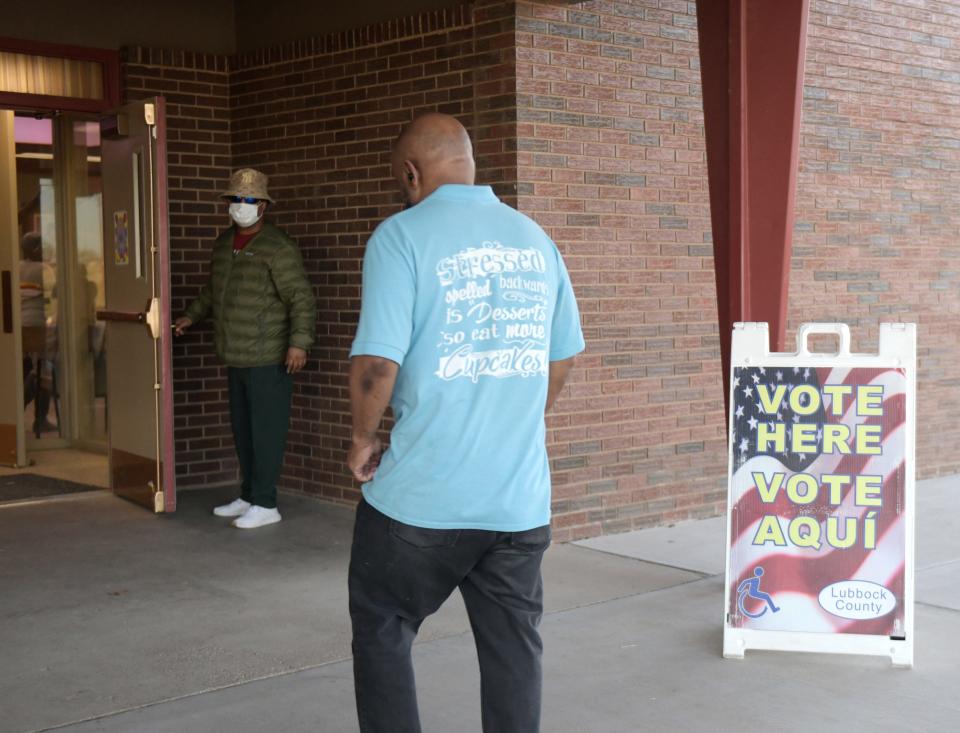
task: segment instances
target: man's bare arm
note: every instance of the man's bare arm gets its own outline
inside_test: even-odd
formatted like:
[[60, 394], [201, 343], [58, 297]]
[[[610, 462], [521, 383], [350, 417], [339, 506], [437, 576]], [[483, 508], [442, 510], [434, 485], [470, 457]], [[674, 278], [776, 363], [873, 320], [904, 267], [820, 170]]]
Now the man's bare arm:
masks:
[[550, 410], [563, 387], [574, 363], [575, 357], [570, 358], [558, 361], [551, 361], [549, 367], [549, 381], [547, 398], [545, 412]]
[[399, 367], [396, 362], [380, 357], [363, 355], [352, 357], [350, 368], [350, 393], [352, 420], [352, 439], [347, 461], [350, 471], [359, 481], [366, 482], [372, 478], [379, 462], [381, 448], [377, 433], [394, 388]]

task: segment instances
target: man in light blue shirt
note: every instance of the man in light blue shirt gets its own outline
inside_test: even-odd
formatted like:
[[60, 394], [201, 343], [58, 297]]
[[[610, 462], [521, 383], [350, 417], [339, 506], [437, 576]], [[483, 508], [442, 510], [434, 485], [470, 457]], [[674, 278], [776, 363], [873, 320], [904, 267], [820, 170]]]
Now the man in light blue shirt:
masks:
[[[575, 298], [565, 266], [555, 245], [536, 223], [499, 201], [488, 186], [473, 186], [475, 169], [469, 137], [456, 118], [432, 113], [416, 119], [397, 140], [392, 163], [408, 209], [384, 221], [370, 238], [364, 261], [361, 317], [351, 354], [350, 388], [354, 432], [347, 465], [362, 484], [364, 499], [358, 508], [350, 570], [350, 595], [357, 702], [361, 731], [420, 731], [410, 649], [420, 624], [459, 586], [470, 615], [480, 659], [484, 731], [531, 733], [539, 729], [542, 649], [538, 629], [542, 611], [541, 559], [550, 541], [550, 476], [545, 444], [544, 414], [561, 390], [575, 355], [585, 348]], [[382, 455], [377, 433], [388, 402], [395, 416], [389, 449]]]

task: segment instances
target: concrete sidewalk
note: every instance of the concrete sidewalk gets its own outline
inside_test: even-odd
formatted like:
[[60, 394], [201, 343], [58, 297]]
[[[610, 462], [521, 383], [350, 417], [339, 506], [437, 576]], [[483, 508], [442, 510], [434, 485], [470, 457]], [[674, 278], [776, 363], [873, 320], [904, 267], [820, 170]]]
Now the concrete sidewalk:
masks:
[[[66, 731], [229, 731], [233, 733], [355, 730], [344, 579], [351, 513], [296, 497], [284, 497], [285, 522], [257, 533], [242, 533], [219, 526], [206, 513], [218, 496], [192, 491], [175, 517], [154, 518], [106, 495], [0, 509], [2, 664], [0, 671], [0, 731], [32, 731], [65, 724]], [[551, 548], [544, 563], [548, 613], [544, 621], [545, 669], [544, 732], [682, 731], [954, 731], [960, 720], [960, 589], [960, 480], [924, 481], [919, 487], [916, 668], [895, 671], [885, 659], [751, 652], [740, 662], [721, 659], [723, 520], [708, 520]], [[469, 628], [460, 602], [453, 602], [425, 625], [415, 652], [425, 732], [479, 731], [478, 674]]]

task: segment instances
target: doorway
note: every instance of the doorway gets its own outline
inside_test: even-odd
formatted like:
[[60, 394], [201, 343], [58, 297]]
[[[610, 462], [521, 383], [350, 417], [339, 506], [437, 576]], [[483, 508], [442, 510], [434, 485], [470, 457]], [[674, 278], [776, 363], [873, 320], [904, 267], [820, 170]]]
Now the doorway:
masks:
[[27, 455], [56, 448], [54, 455], [71, 456], [66, 447], [101, 454], [106, 465], [108, 401], [106, 373], [107, 348], [104, 324], [96, 320], [96, 311], [105, 304], [102, 222], [102, 190], [99, 122], [80, 115], [1, 110], [5, 129], [13, 131], [13, 169], [2, 173], [15, 183], [15, 195], [8, 198], [15, 210], [0, 212], [12, 224], [8, 257], [17, 271], [17, 308], [12, 308], [14, 329], [20, 333], [21, 363], [16, 379], [0, 384], [3, 401], [21, 403]]

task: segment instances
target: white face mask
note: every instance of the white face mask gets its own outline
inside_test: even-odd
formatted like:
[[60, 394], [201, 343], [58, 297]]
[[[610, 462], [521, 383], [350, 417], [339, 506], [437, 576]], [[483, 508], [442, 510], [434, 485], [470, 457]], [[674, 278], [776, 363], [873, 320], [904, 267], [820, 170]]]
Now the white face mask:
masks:
[[231, 203], [229, 206], [229, 214], [233, 221], [241, 228], [247, 228], [255, 224], [260, 218], [258, 204], [238, 203]]

